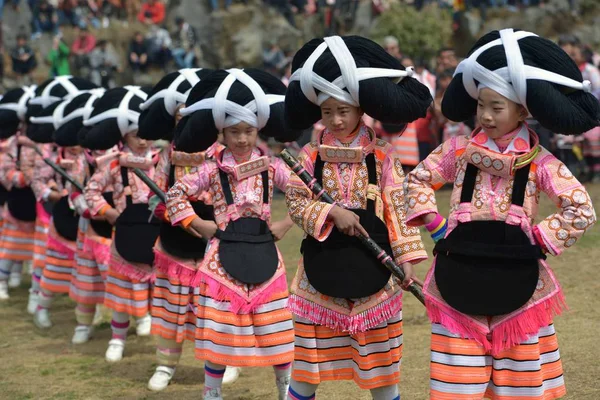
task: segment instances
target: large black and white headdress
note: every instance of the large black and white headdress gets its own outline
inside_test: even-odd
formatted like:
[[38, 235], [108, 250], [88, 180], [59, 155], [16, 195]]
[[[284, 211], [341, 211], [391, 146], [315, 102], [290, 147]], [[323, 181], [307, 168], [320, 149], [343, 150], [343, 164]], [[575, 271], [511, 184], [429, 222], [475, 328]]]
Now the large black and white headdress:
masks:
[[35, 95], [36, 85], [32, 86], [24, 86], [20, 88], [10, 90], [6, 92], [0, 101], [0, 139], [5, 139], [15, 134], [18, 128], [20, 123], [25, 122], [28, 108], [29, 102]]
[[185, 103], [193, 87], [204, 77], [210, 74], [213, 70], [197, 68], [198, 69], [183, 69], [169, 74], [162, 78], [153, 88], [147, 100], [141, 106], [142, 112], [139, 119], [139, 127], [138, 136], [145, 139], [152, 140], [157, 140], [161, 139], [172, 140], [175, 123], [175, 116], [177, 108]]
[[271, 137], [281, 142], [294, 141], [301, 132], [289, 129], [284, 119], [285, 86], [280, 80], [268, 73], [257, 69], [242, 69], [217, 70], [205, 77], [192, 90], [186, 102], [186, 107], [180, 110], [183, 119], [179, 122], [175, 138], [175, 146], [179, 151], [193, 152], [204, 151], [217, 140], [218, 133], [227, 128], [243, 122], [258, 129], [261, 135], [266, 138]]
[[83, 93], [70, 100], [66, 101], [58, 126], [52, 136], [53, 142], [60, 146], [64, 147], [75, 146], [79, 144], [78, 139], [78, 132], [83, 128], [83, 121], [90, 117], [98, 100], [102, 97], [106, 90], [102, 88], [98, 88]]
[[138, 131], [138, 121], [140, 114], [140, 105], [147, 99], [149, 90], [138, 86], [127, 86], [120, 88], [108, 89], [101, 98], [95, 103], [94, 108], [89, 118], [83, 120], [84, 127], [79, 133], [79, 143], [84, 147], [93, 150], [104, 150], [109, 149], [119, 143], [126, 134]]
[[286, 97], [286, 117], [291, 127], [305, 129], [321, 119], [320, 105], [330, 97], [359, 108], [375, 119], [389, 123], [406, 123], [425, 116], [432, 99], [427, 88], [412, 77], [413, 73], [412, 67], [407, 69], [396, 59], [375, 42], [360, 36], [333, 36], [322, 39], [313, 39], [302, 47], [296, 54], [292, 63], [292, 74]]
[[557, 133], [578, 134], [587, 131], [600, 124], [600, 105], [591, 93], [592, 89], [590, 81], [584, 81], [577, 65], [558, 45], [531, 32], [504, 29], [500, 31], [492, 31], [481, 38], [471, 50], [467, 58], [460, 63], [442, 101], [442, 113], [452, 121], [463, 121], [476, 114], [479, 91], [488, 88], [521, 105], [543, 126]]
[[96, 85], [87, 80], [66, 75], [60, 76], [47, 80], [36, 88], [35, 97], [30, 100], [27, 115], [27, 117], [37, 116], [45, 108], [55, 103], [65, 100], [72, 99], [83, 91], [96, 88]]

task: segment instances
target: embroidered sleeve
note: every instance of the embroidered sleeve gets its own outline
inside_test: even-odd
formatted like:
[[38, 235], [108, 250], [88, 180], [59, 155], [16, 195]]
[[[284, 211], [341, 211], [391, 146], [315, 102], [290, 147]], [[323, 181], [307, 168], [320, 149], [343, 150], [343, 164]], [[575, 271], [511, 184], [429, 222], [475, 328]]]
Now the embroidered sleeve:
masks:
[[[308, 234], [323, 242], [329, 235], [334, 226], [333, 222], [327, 220], [328, 215], [333, 205], [314, 199], [311, 191], [302, 181], [297, 175], [291, 174], [286, 190], [286, 200], [289, 214], [293, 221]], [[309, 144], [304, 147], [299, 155], [299, 160], [303, 167], [312, 174], [314, 170], [314, 166], [310, 155], [313, 147]]]
[[405, 178], [400, 160], [397, 154], [392, 151], [385, 159], [382, 167], [381, 180], [381, 185], [384, 208], [384, 219], [388, 228], [390, 241], [396, 263], [400, 264], [406, 262], [417, 263], [428, 258], [424, 248], [418, 228], [407, 226], [406, 221], [405, 196], [403, 186]]
[[285, 192], [290, 178], [291, 171], [284, 161], [279, 158], [273, 157], [271, 161], [275, 171], [274, 176], [274, 185], [279, 189]]
[[0, 183], [9, 191], [12, 187], [11, 172], [15, 169], [15, 164], [11, 156], [11, 152], [13, 148], [12, 143], [9, 143], [5, 152], [0, 153]]
[[35, 160], [38, 158], [35, 150], [29, 147], [23, 147], [21, 151], [21, 169], [23, 176], [23, 182], [24, 186], [31, 185], [35, 169]]
[[206, 162], [203, 164], [194, 168], [187, 174], [173, 185], [166, 194], [167, 200], [166, 205], [170, 220], [173, 225], [181, 224], [184, 220], [196, 215], [190, 203], [190, 199], [194, 199], [199, 197], [201, 193], [209, 189], [210, 182], [209, 177], [211, 170], [215, 164], [211, 162]]
[[107, 209], [110, 205], [106, 201], [102, 195], [106, 190], [109, 187], [113, 185], [110, 167], [108, 165], [102, 168], [98, 168], [93, 175], [92, 175], [84, 189], [84, 196], [89, 208], [90, 213], [92, 216], [96, 216]]
[[544, 243], [551, 254], [556, 256], [561, 254], [566, 249], [572, 247], [582, 235], [596, 223], [596, 215], [590, 197], [585, 188], [572, 174], [565, 165], [553, 156], [548, 156], [538, 167], [537, 171], [540, 188], [558, 207], [557, 212], [549, 216], [537, 225], [539, 231]]
[[165, 192], [169, 189], [168, 184], [168, 180], [171, 164], [170, 159], [171, 147], [167, 146], [161, 151], [159, 155], [159, 159], [155, 170], [154, 177], [154, 181], [161, 190]]
[[[58, 190], [57, 184], [55, 180], [55, 172], [44, 160], [42, 156], [36, 154], [34, 161], [34, 166], [32, 175], [31, 188], [38, 202], [41, 201], [45, 195], [53, 189]], [[44, 157], [49, 158], [55, 158], [53, 152], [43, 151]]]
[[407, 210], [406, 219], [406, 223], [410, 226], [419, 226], [424, 224], [421, 217], [429, 213], [438, 213], [435, 195], [435, 191], [441, 187], [446, 183], [453, 182], [456, 172], [456, 164], [455, 160], [456, 156], [456, 138], [452, 138], [441, 145], [437, 148], [411, 172], [407, 175], [404, 184], [404, 188], [406, 196], [406, 206]]

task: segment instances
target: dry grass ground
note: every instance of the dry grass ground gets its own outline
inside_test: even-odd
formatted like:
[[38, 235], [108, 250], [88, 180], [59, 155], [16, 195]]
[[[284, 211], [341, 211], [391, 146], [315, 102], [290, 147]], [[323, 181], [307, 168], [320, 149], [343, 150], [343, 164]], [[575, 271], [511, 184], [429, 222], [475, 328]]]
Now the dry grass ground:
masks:
[[[153, 338], [138, 338], [133, 334], [129, 336], [124, 360], [112, 366], [104, 361], [104, 354], [110, 335], [109, 323], [104, 323], [99, 327], [93, 340], [86, 345], [74, 346], [69, 343], [75, 324], [74, 305], [67, 297], [56, 300], [52, 313], [54, 327], [46, 332], [37, 331], [25, 310], [28, 281], [21, 288], [12, 292], [11, 300], [0, 304], [0, 399], [144, 399], [201, 398], [203, 375], [202, 363], [194, 359], [191, 344], [186, 342], [183, 358], [172, 383], [166, 391], [157, 394], [147, 391], [146, 384], [155, 367]], [[569, 395], [567, 399], [586, 400], [600, 399], [600, 362], [600, 347], [597, 340], [600, 329], [600, 229], [596, 226], [574, 249], [551, 262], [564, 288], [570, 310], [556, 320]], [[424, 309], [416, 300], [407, 295], [404, 311], [405, 331], [405, 349], [402, 367], [401, 397], [406, 400], [422, 400], [428, 398], [429, 325]], [[276, 398], [272, 371], [267, 368], [245, 368], [239, 380], [231, 386], [225, 387], [224, 399], [256, 400]], [[319, 399], [370, 399], [369, 393], [359, 391], [352, 382], [333, 382], [321, 384], [318, 394]], [[300, 229], [294, 228], [280, 244], [288, 267], [289, 279], [294, 275], [298, 258], [301, 235]], [[600, 186], [589, 187], [595, 205], [600, 204]], [[438, 198], [444, 212], [447, 207], [449, 192], [440, 192]], [[544, 198], [540, 215], [552, 213], [553, 206]], [[283, 202], [278, 200], [275, 215], [281, 217], [285, 211]], [[423, 277], [429, 263], [423, 263], [418, 270]], [[424, 239], [430, 251], [432, 244], [428, 237]]]

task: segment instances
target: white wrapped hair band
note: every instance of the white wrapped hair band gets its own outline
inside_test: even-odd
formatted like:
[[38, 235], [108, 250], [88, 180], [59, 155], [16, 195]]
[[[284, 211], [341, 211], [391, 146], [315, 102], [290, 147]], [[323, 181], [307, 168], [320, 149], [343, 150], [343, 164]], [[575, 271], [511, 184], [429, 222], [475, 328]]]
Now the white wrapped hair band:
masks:
[[83, 117], [83, 120], [87, 120], [90, 116], [94, 109], [93, 105], [96, 100], [103, 96], [106, 90], [102, 88], [96, 89], [89, 90], [90, 96], [86, 102], [82, 107], [77, 109], [73, 111], [68, 115], [63, 117], [60, 123], [61, 126], [79, 117]]
[[[357, 68], [354, 58], [342, 38], [338, 36], [324, 37], [324, 42], [320, 44], [306, 61], [302, 68], [297, 69], [290, 78], [291, 81], [299, 81], [303, 93], [309, 101], [318, 106], [331, 97], [359, 108], [359, 83], [363, 80], [377, 78], [387, 78], [394, 79], [396, 83], [407, 77], [413, 76], [414, 71], [411, 67], [404, 70], [365, 67]], [[325, 52], [328, 47], [340, 68], [341, 76], [330, 82], [313, 71], [315, 65], [321, 55]], [[315, 89], [320, 91], [318, 96]]]
[[31, 123], [36, 124], [52, 124], [55, 130], [62, 126], [62, 122], [66, 105], [68, 104], [70, 100], [64, 100], [54, 109], [51, 115], [45, 116], [31, 117], [30, 119]]
[[[530, 32], [522, 31], [515, 32], [511, 29], [500, 30], [500, 38], [486, 44], [475, 51], [458, 65], [455, 74], [462, 73], [462, 81], [466, 91], [474, 99], [478, 99], [479, 91], [486, 86], [514, 102], [522, 105], [527, 109], [526, 99], [527, 95], [527, 79], [533, 79], [542, 80], [588, 93], [592, 92], [591, 82], [586, 80], [582, 82], [536, 67], [525, 65], [522, 56], [518, 41], [527, 37], [538, 36]], [[477, 62], [477, 58], [486, 50], [499, 45], [503, 46], [507, 61], [507, 66], [493, 71], [487, 69]], [[479, 82], [479, 87], [476, 82]]]
[[111, 118], [115, 118], [122, 137], [128, 133], [136, 131], [138, 128], [138, 122], [140, 113], [130, 109], [130, 101], [135, 97], [139, 97], [143, 100], [147, 100], [147, 94], [141, 90], [139, 86], [124, 86], [127, 92], [119, 104], [117, 108], [107, 110], [84, 121], [83, 126], [92, 126]]
[[[191, 90], [200, 80], [196, 73], [202, 69], [200, 67], [195, 69], [182, 69], [177, 72], [180, 74], [167, 88], [161, 90], [153, 95], [145, 102], [140, 107], [142, 111], [143, 111], [150, 107], [150, 105], [159, 99], [164, 99], [165, 108], [169, 115], [174, 116], [177, 108], [179, 105], [184, 104]], [[192, 87], [184, 93], [180, 93], [177, 89], [183, 81], [188, 81]]]
[[[216, 128], [220, 131], [228, 127], [244, 122], [260, 130], [266, 126], [270, 116], [270, 106], [275, 103], [284, 102], [285, 96], [281, 95], [267, 95], [262, 89], [259, 84], [241, 69], [230, 69], [226, 71], [230, 74], [223, 80], [213, 98], [204, 99], [180, 110], [181, 116], [186, 116], [200, 110], [212, 110], [214, 120]], [[252, 92], [254, 99], [243, 106], [227, 99], [228, 94], [231, 87], [235, 81], [239, 81], [243, 84]]]
[[[33, 98], [30, 102], [30, 104], [35, 105], [40, 105], [45, 108], [54, 103], [63, 100], [67, 99], [71, 99], [82, 92], [69, 80], [73, 77], [69, 75], [59, 76], [53, 79], [43, 90], [40, 96]], [[51, 90], [57, 85], [61, 85], [67, 92], [67, 95], [63, 97], [54, 96], [50, 94]]]
[[24, 121], [26, 116], [28, 101], [35, 97], [35, 91], [37, 88], [36, 84], [31, 86], [23, 86], [22, 89], [24, 93], [19, 99], [18, 103], [12, 103], [0, 104], [0, 109], [9, 110], [16, 112], [18, 118], [22, 121]]

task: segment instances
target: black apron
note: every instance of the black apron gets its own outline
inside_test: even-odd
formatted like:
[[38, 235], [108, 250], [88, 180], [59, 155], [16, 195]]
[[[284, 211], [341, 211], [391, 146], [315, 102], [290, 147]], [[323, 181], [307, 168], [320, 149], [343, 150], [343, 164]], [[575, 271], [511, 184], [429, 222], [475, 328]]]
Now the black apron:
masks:
[[[274, 239], [267, 222], [259, 218], [244, 217], [228, 223], [225, 231], [218, 230], [215, 235], [219, 240], [219, 256], [222, 266], [232, 277], [246, 284], [260, 284], [270, 279], [276, 273], [279, 261]], [[225, 172], [219, 169], [220, 181], [228, 207], [234, 203], [228, 177]], [[261, 173], [263, 185], [263, 204], [269, 204], [269, 181], [268, 170]]]
[[[494, 316], [507, 314], [518, 309], [530, 300], [536, 288], [539, 276], [539, 260], [546, 258], [539, 245], [533, 245], [521, 227], [508, 224], [503, 221], [472, 221], [459, 224], [446, 238], [438, 241], [434, 249], [436, 256], [435, 279], [442, 298], [451, 306], [460, 312], [470, 315]], [[512, 191], [512, 205], [519, 207], [523, 206], [530, 165], [516, 171]], [[467, 164], [460, 203], [471, 203], [478, 169], [473, 164]]]
[[[7, 203], [7, 207], [11, 215], [18, 220], [26, 222], [31, 222], [35, 221], [37, 215], [36, 208], [36, 199], [31, 187], [26, 187], [24, 188], [13, 188], [9, 191], [6, 202]], [[22, 145], [17, 145], [17, 153], [15, 162], [18, 168], [20, 164], [21, 151]]]
[[[90, 224], [93, 229], [98, 236], [109, 239], [112, 237], [113, 227], [110, 223], [105, 220], [100, 220], [90, 219]], [[111, 207], [114, 207], [113, 192], [106, 192], [101, 195]]]
[[1, 183], [0, 186], [0, 206], [2, 206], [6, 203], [8, 196], [9, 192]]
[[64, 196], [56, 203], [52, 209], [52, 220], [57, 233], [62, 237], [70, 241], [75, 241], [77, 238], [77, 233], [79, 220], [79, 216], [69, 206], [68, 196]]
[[[184, 259], [203, 259], [207, 244], [207, 240], [191, 235], [179, 226], [174, 226], [169, 222], [161, 221], [160, 232], [160, 242], [163, 249], [172, 256]], [[205, 220], [214, 220], [214, 211], [212, 206], [207, 205], [200, 201], [190, 202], [196, 214], [201, 218]], [[171, 187], [175, 182], [175, 175], [174, 177], [175, 166], [171, 164], [170, 169], [168, 186]]]
[[[116, 220], [114, 241], [115, 247], [120, 256], [127, 261], [133, 263], [139, 263], [152, 265], [154, 261], [154, 255], [153, 248], [159, 233], [160, 227], [160, 223], [149, 209], [147, 204], [134, 204], [131, 195], [126, 195], [126, 208]], [[129, 186], [128, 171], [127, 167], [121, 167], [122, 182], [124, 189]]]
[[[320, 242], [310, 235], [303, 240], [301, 248], [303, 255], [305, 272], [309, 281], [314, 288], [321, 293], [329, 296], [341, 298], [359, 298], [373, 295], [383, 288], [390, 279], [391, 273], [361, 242], [358, 238], [349, 236], [341, 232], [334, 226], [332, 231], [325, 241]], [[361, 224], [377, 244], [390, 255], [392, 255], [387, 226], [375, 213], [375, 201], [367, 198], [367, 209], [349, 209], [359, 216]], [[369, 184], [378, 185], [375, 156], [372, 152], [366, 158], [368, 173]], [[322, 185], [322, 172], [324, 163], [319, 155], [316, 156], [314, 178]]]

